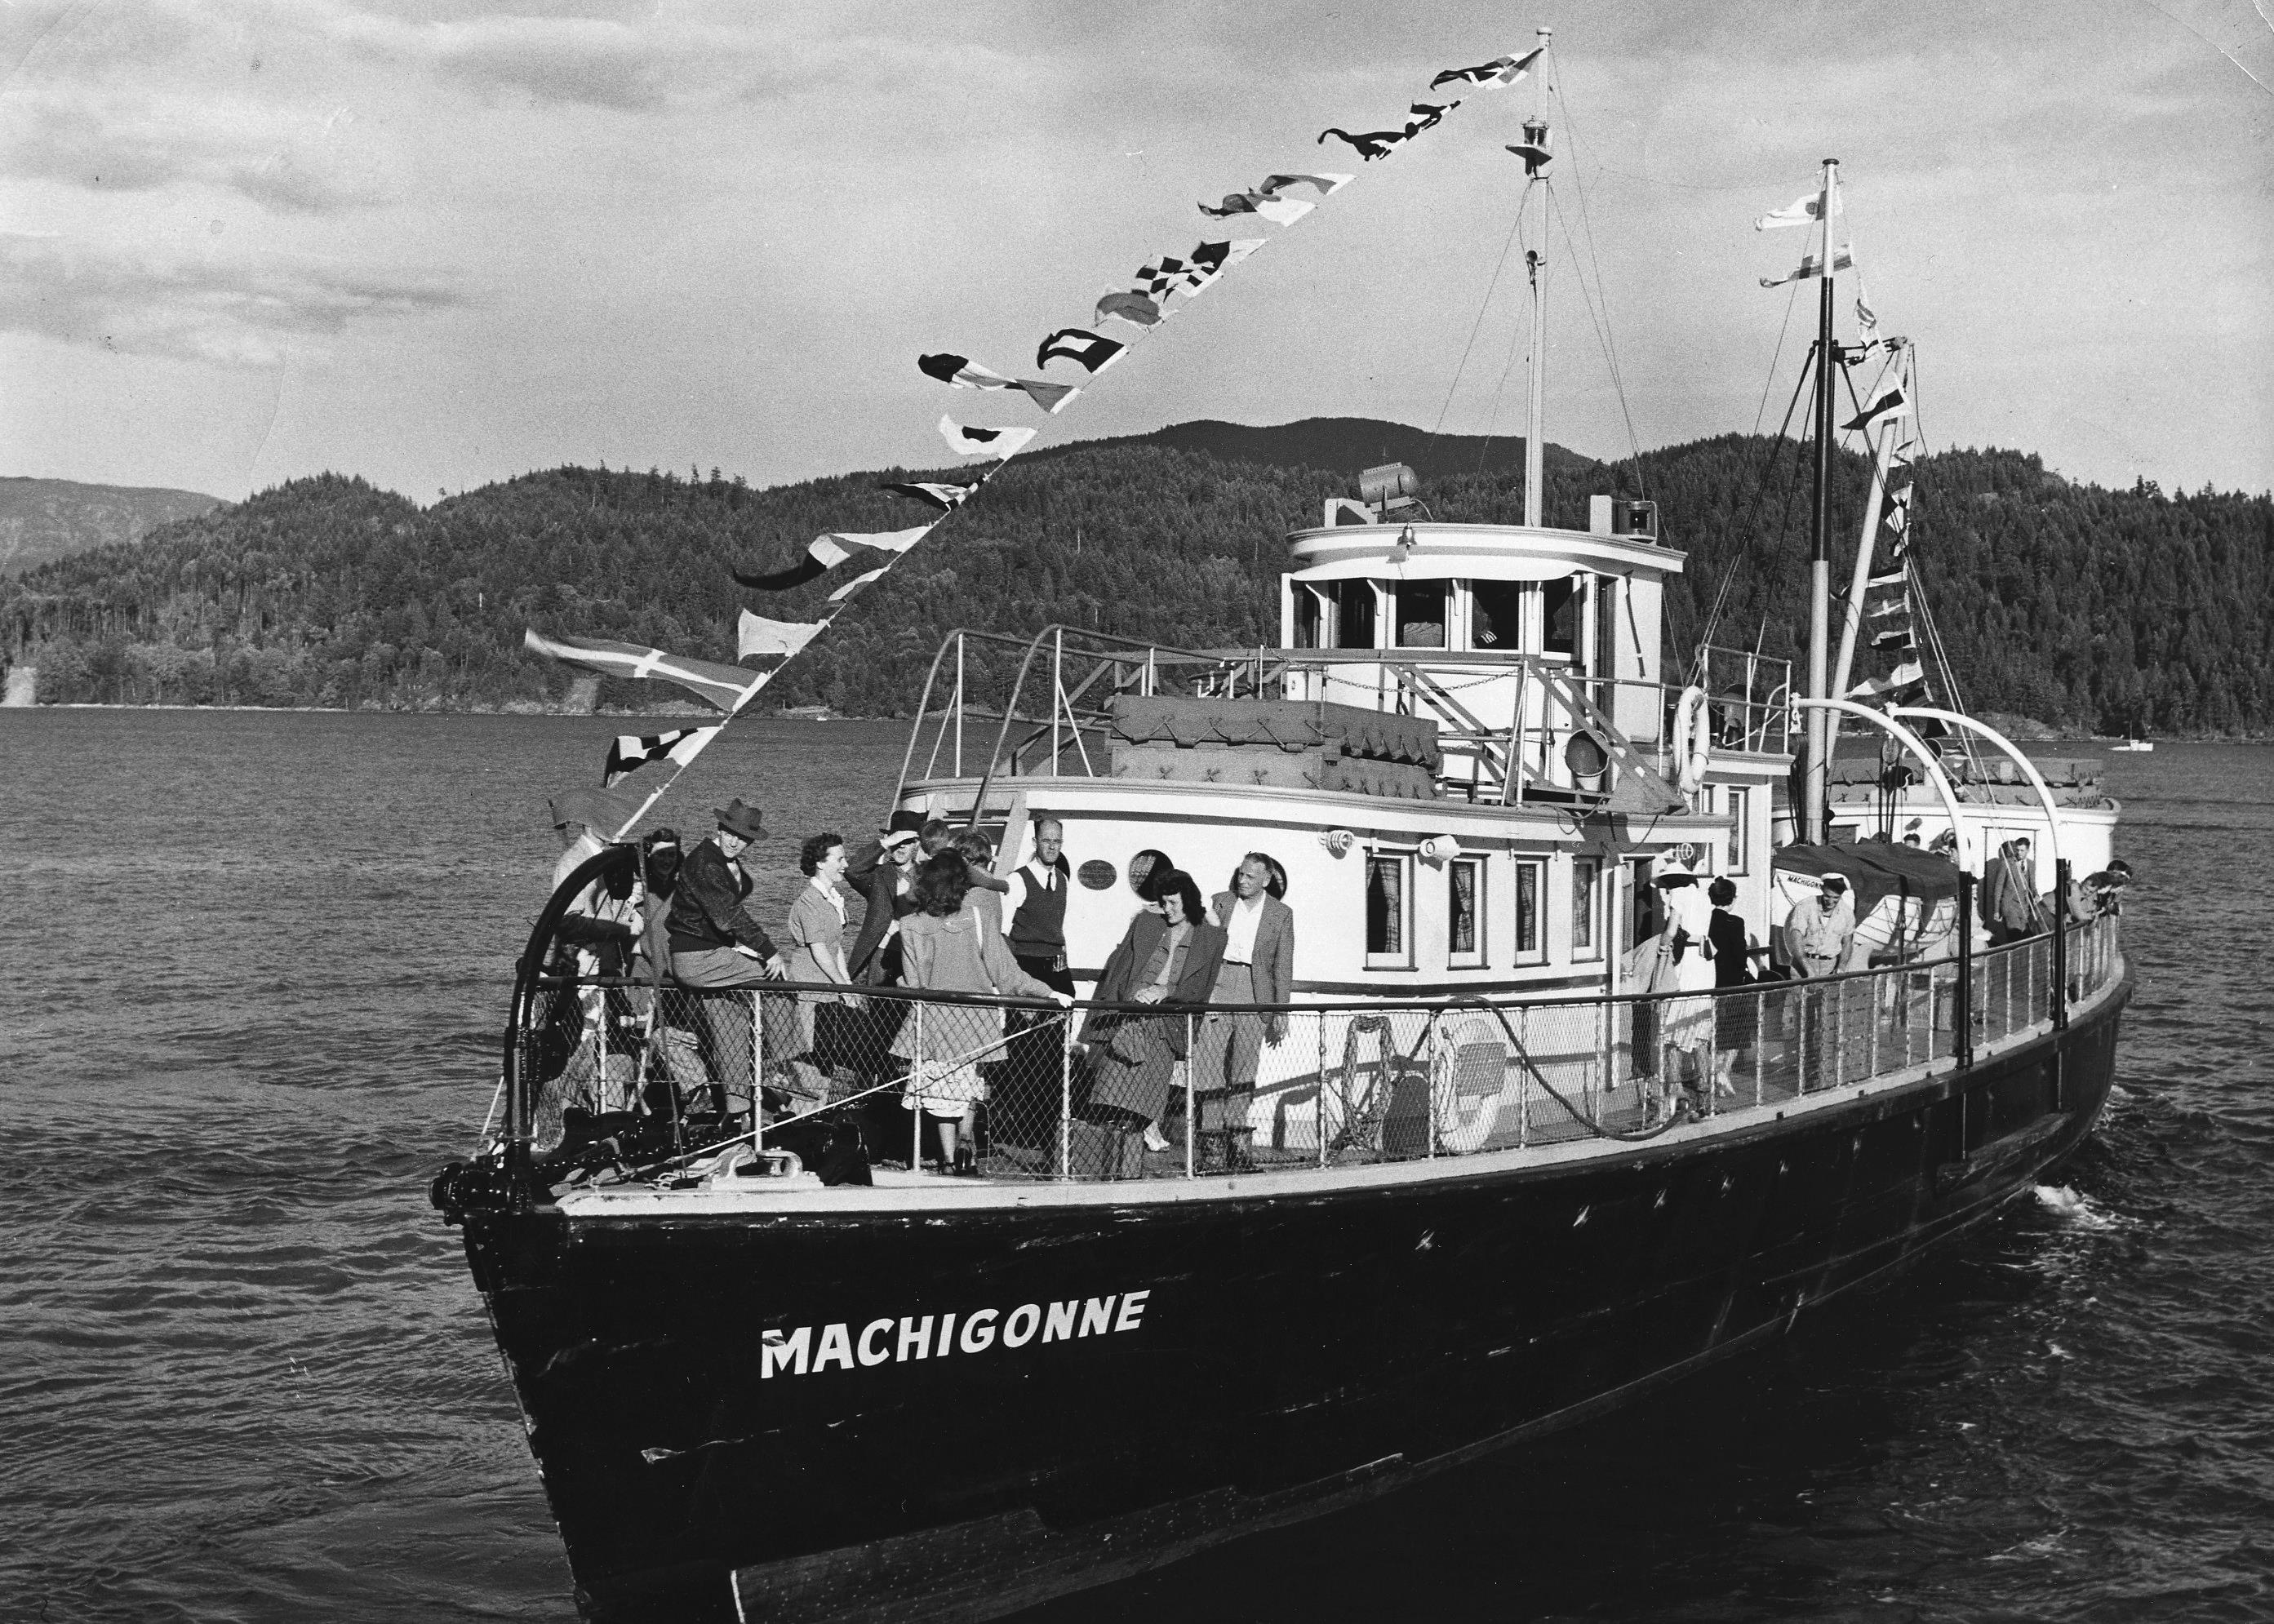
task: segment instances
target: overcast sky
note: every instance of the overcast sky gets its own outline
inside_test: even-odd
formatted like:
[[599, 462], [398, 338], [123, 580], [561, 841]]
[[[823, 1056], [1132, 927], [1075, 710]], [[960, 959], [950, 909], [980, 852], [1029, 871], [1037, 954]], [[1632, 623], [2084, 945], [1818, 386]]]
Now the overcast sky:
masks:
[[[1538, 99], [1534, 83], [1481, 94], [1388, 162], [1362, 165], [1317, 132], [1393, 125], [1437, 69], [1477, 64], [1555, 26], [1558, 195], [1583, 258], [1551, 272], [1549, 439], [1601, 457], [1657, 446], [1753, 425], [1789, 309], [1785, 382], [1811, 313], [1756, 280], [1792, 267], [1805, 234], [1751, 229], [1840, 156], [1857, 257], [1886, 327], [1916, 340], [1929, 446], [2009, 445], [2099, 484], [2274, 488], [2274, 33], [2251, 0], [1632, 3], [1167, 4], [1000, 0], [526, 6], [159, 0], [0, 11], [0, 473], [197, 489], [229, 498], [328, 468], [420, 500], [560, 462], [718, 467], [760, 485], [868, 467], [945, 462], [935, 421], [1043, 425], [1050, 440], [1132, 432], [1184, 419], [1371, 415], [1465, 432], [1522, 431], [1510, 289], [1476, 327], [1521, 178], [1502, 147]], [[1051, 420], [1017, 397], [949, 391], [915, 372], [919, 351], [946, 349], [1026, 377], [1045, 332], [1088, 321], [1095, 299], [1147, 258], [1219, 235], [1193, 208], [1277, 169], [1359, 170], [1358, 182], [1273, 240]], [[1623, 414], [1596, 334], [1603, 312], [1622, 366]]]

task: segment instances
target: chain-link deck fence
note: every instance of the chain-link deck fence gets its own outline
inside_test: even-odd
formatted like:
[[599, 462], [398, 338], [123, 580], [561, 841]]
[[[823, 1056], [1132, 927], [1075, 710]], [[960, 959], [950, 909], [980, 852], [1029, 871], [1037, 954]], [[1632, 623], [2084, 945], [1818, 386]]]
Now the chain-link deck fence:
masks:
[[2106, 916], [2071, 926], [2059, 947], [2045, 936], [1976, 954], [1965, 996], [1956, 959], [1667, 996], [1183, 1007], [1051, 1004], [888, 989], [827, 989], [774, 983], [718, 991], [556, 974], [539, 977], [516, 1032], [531, 1147], [540, 1156], [596, 1123], [643, 1122], [676, 1147], [770, 1136], [810, 1148], [814, 1124], [832, 1125], [876, 1165], [932, 1166], [1004, 1179], [1119, 1179], [1451, 1156], [1598, 1138], [1651, 1138], [1679, 1121], [1738, 1114], [1977, 1054], [2055, 1019], [2058, 959], [2070, 1004], [2091, 997], [2122, 972], [2116, 920]]

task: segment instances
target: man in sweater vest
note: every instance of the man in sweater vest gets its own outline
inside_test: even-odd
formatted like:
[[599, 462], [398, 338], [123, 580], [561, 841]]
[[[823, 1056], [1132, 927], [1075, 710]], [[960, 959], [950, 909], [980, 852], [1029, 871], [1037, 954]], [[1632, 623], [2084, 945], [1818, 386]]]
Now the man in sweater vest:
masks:
[[1020, 969], [1055, 989], [1071, 995], [1076, 989], [1067, 963], [1065, 928], [1070, 869], [1063, 854], [1064, 827], [1057, 818], [1043, 818], [1035, 824], [1035, 856], [1012, 875], [1004, 913], [1004, 931]]

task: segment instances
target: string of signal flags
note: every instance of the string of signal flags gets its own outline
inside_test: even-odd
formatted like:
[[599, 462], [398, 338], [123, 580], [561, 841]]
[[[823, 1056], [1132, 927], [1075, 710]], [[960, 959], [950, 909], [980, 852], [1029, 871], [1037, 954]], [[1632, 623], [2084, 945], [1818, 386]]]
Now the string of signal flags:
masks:
[[[734, 570], [734, 580], [749, 590], [771, 594], [795, 589], [849, 564], [853, 572], [828, 595], [824, 613], [810, 621], [783, 621], [743, 610], [738, 620], [738, 662], [767, 661], [762, 669], [722, 666], [632, 644], [526, 630], [523, 643], [531, 651], [590, 674], [666, 680], [734, 718], [847, 606], [935, 529], [971, 500], [1039, 432], [1035, 426], [972, 426], [944, 413], [936, 426], [952, 454], [989, 462], [967, 481], [891, 481], [880, 488], [927, 507], [939, 516], [908, 530], [875, 533], [828, 532], [814, 538], [796, 563], [772, 571]], [[950, 387], [1020, 395], [1047, 416], [1057, 417], [1096, 378], [1268, 243], [1269, 238], [1225, 238], [1146, 261], [1125, 286], [1109, 286], [1096, 300], [1088, 323], [1050, 330], [1036, 347], [1035, 370], [1057, 363], [1082, 369], [1079, 383], [1007, 375], [961, 355], [944, 351], [919, 356], [918, 371]], [[1290, 169], [1197, 207], [1210, 222], [1256, 219], [1285, 229], [1299, 222], [1354, 180], [1353, 174]], [[1321, 132], [1314, 145], [1342, 142], [1366, 164], [1387, 159], [1462, 107], [1465, 96], [1433, 102], [1414, 100], [1396, 126], [1354, 132], [1333, 126]], [[674, 771], [644, 798], [609, 801], [604, 822], [621, 821], [608, 838], [621, 840], [724, 726], [724, 723], [690, 734], [681, 747], [659, 755]], [[1498, 89], [1527, 78], [1546, 49], [1544, 46], [1435, 74], [1429, 91]], [[621, 752], [613, 752], [608, 771], [621, 771]]]

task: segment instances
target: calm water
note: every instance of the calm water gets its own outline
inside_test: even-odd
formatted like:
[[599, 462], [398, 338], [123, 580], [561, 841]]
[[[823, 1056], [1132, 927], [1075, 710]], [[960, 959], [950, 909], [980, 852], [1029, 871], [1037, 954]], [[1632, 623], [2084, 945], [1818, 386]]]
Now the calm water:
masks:
[[[595, 774], [615, 720], [0, 710], [8, 904], [0, 985], [0, 1086], [11, 1122], [0, 1184], [0, 1618], [234, 1620], [572, 1620], [568, 1576], [476, 1295], [424, 1192], [434, 1167], [465, 1147], [487, 1103], [508, 971], [550, 868], [545, 797]], [[2274, 1011], [2263, 929], [2274, 882], [2274, 748], [2170, 746], [2108, 763], [2129, 817], [2120, 844], [2144, 880], [2127, 925], [2142, 987], [2126, 1025], [2120, 1085], [2097, 1138], [2055, 1189], [1901, 1287], [1642, 1408], [1394, 1499], [1046, 1610], [1052, 1619], [2269, 1619], [2274, 1606]], [[894, 726], [742, 724], [697, 764], [671, 803], [689, 829], [734, 793], [758, 801], [781, 835], [871, 827], [899, 763]], [[794, 845], [781, 839], [770, 910], [794, 892]]]

